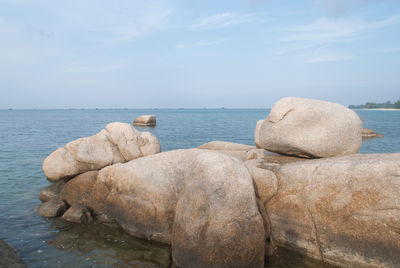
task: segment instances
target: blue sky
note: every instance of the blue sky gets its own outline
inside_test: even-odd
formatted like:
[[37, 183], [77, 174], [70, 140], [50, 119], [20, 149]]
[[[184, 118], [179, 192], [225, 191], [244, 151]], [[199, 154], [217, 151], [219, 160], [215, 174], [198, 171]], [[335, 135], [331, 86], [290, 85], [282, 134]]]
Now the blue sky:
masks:
[[17, 108], [186, 108], [200, 107], [262, 108], [269, 107], [281, 97], [294, 96], [321, 99], [348, 105], [374, 101], [381, 102], [400, 99], [400, 0], [257, 0], [227, 1], [195, 0], [191, 1], [81, 0], [60, 1], [40, 0], [0, 0], [0, 109]]

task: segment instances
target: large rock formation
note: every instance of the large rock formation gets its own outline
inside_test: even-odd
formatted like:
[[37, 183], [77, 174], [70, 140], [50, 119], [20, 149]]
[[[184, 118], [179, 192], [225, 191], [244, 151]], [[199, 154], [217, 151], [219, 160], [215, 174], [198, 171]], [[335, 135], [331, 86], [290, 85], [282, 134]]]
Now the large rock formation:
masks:
[[283, 154], [314, 158], [327, 157], [352, 154], [357, 152], [361, 145], [361, 120], [355, 112], [339, 104], [316, 100], [290, 97], [279, 100], [272, 108], [270, 113], [265, 120], [257, 123], [255, 134], [255, 140], [257, 147]]
[[56, 181], [61, 179], [70, 178], [78, 174], [93, 170], [98, 170], [102, 168], [113, 164], [126, 162], [140, 157], [159, 153], [161, 149], [160, 144], [155, 136], [148, 132], [141, 133], [130, 125], [125, 123], [114, 122], [107, 125], [104, 130], [93, 136], [78, 139], [69, 143], [64, 147], [58, 149], [47, 157], [43, 163], [43, 169], [46, 176], [49, 180]]
[[265, 160], [251, 160], [246, 163], [256, 183], [260, 197], [266, 209], [271, 228], [271, 238], [276, 245], [291, 248], [327, 263], [331, 263], [346, 267], [398, 267], [400, 260], [400, 154], [387, 154], [375, 155], [371, 154], [337, 157], [326, 159], [298, 161], [286, 163], [272, 162]]
[[264, 210], [258, 203], [252, 177], [242, 161], [221, 153], [208, 150], [191, 149], [173, 151], [136, 159], [124, 164], [117, 164], [104, 168], [97, 173], [87, 172], [72, 179], [65, 184], [60, 195], [71, 207], [64, 218], [71, 221], [80, 222], [88, 221], [93, 213], [100, 222], [116, 222], [126, 231], [136, 237], [171, 244], [173, 260], [178, 267], [263, 267], [265, 246], [268, 230], [262, 214]]

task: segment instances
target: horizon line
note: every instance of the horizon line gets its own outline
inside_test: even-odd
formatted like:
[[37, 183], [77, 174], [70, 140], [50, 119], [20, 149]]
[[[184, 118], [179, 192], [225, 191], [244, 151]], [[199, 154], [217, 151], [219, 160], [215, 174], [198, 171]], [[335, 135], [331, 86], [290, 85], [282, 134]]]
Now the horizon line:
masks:
[[0, 111], [24, 110], [196, 110], [204, 110], [208, 109], [210, 110], [239, 109], [272, 109], [269, 107], [256, 108], [242, 107], [243, 108], [235, 107], [201, 107], [203, 108], [198, 107], [184, 108], [186, 107], [173, 108], [169, 108], [163, 107], [165, 108], [0, 108]]

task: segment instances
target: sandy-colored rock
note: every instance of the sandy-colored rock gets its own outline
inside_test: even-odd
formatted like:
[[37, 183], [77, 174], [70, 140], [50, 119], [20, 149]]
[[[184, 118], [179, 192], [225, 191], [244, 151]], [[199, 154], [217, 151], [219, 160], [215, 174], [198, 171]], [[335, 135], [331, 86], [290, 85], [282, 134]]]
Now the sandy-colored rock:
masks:
[[232, 142], [220, 141], [212, 141], [205, 144], [199, 146], [198, 148], [201, 149], [215, 150], [226, 151], [232, 150], [235, 151], [246, 151], [254, 149], [256, 149], [256, 147], [255, 146], [237, 143]]
[[125, 123], [114, 122], [107, 125], [104, 130], [93, 136], [78, 139], [69, 143], [64, 147], [58, 149], [46, 158], [43, 163], [43, 169], [46, 176], [49, 180], [56, 181], [65, 178], [70, 178], [83, 172], [94, 170], [98, 170], [109, 165], [126, 162], [140, 157], [158, 153], [162, 150], [157, 139], [150, 133], [145, 132], [141, 133], [130, 125]]
[[205, 149], [217, 151], [234, 157], [244, 161], [252, 159], [260, 159], [272, 155], [278, 155], [278, 154], [262, 149], [258, 149], [254, 146], [236, 143], [231, 142], [219, 141], [213, 141], [202, 145], [197, 148], [201, 149]]
[[26, 267], [13, 248], [7, 244], [7, 243], [0, 239], [0, 267], [9, 268], [24, 268]]
[[46, 202], [50, 200], [59, 196], [63, 187], [64, 187], [65, 183], [64, 181], [58, 181], [54, 183], [53, 183], [47, 187], [42, 190], [39, 194], [38, 197], [42, 202]]
[[51, 199], [48, 201], [43, 203], [38, 207], [37, 211], [40, 216], [48, 218], [57, 217], [62, 216], [67, 209], [67, 204], [58, 197]]
[[257, 148], [262, 148], [262, 146], [260, 142], [260, 134], [261, 126], [263, 125], [264, 121], [265, 120], [259, 120], [259, 122], [258, 120], [256, 124], [255, 135], [255, 143]]
[[370, 129], [364, 128], [362, 130], [362, 137], [363, 139], [376, 138], [382, 138], [385, 137], [381, 134], [377, 133]]
[[263, 122], [258, 122], [256, 127], [255, 138], [255, 142], [258, 147], [274, 152], [278, 153], [303, 157], [316, 158], [353, 154], [357, 152], [361, 145], [361, 120], [355, 112], [339, 104], [324, 101], [308, 99], [289, 97], [280, 100], [273, 106], [269, 115]]
[[242, 161], [245, 161], [247, 158], [247, 151], [237, 150], [211, 150], [214, 151], [228, 155], [236, 158]]
[[264, 267], [264, 253], [267, 230], [258, 208], [252, 179], [243, 162], [227, 155], [209, 150], [191, 149], [167, 152], [104, 168], [99, 173], [89, 198], [85, 204], [102, 219], [119, 223], [124, 229], [134, 236], [166, 243], [172, 245], [172, 253], [175, 264], [180, 267]]
[[264, 159], [271, 156], [280, 156], [280, 155], [266, 150], [264, 149], [253, 149], [248, 151], [247, 150], [246, 159], [244, 160], [260, 159]]
[[73, 206], [80, 203], [83, 203], [90, 193], [95, 182], [97, 177], [98, 171], [90, 171], [79, 175], [70, 180], [65, 184], [60, 193], [60, 198], [65, 201], [68, 205]]
[[275, 244], [293, 249], [325, 262], [347, 267], [398, 267], [400, 260], [400, 154], [381, 154], [357, 155], [337, 157], [327, 159], [309, 160], [281, 164], [271, 163], [266, 160], [248, 160], [246, 164], [256, 183], [261, 198], [265, 206], [271, 226], [271, 236]]
[[156, 115], [143, 115], [138, 117], [134, 120], [133, 125], [138, 126], [155, 126], [156, 124]]
[[278, 189], [278, 179], [273, 171], [280, 165], [275, 163], [270, 163], [264, 160], [260, 159], [253, 159], [245, 162], [246, 166], [249, 170], [256, 184], [258, 191], [259, 195], [263, 205], [265, 206], [268, 201], [277, 193]]

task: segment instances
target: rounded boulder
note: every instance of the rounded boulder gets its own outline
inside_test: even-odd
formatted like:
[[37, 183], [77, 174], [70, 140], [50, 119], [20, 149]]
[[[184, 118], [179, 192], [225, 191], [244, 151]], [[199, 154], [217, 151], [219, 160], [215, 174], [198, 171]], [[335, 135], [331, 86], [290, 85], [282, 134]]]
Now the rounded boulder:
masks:
[[331, 157], [341, 155], [347, 155], [357, 153], [361, 145], [362, 141], [361, 135], [362, 123], [358, 115], [353, 111], [339, 104], [323, 101], [311, 99], [288, 97], [280, 100], [273, 106], [270, 113], [266, 119], [257, 123], [255, 138], [257, 147], [281, 154], [312, 158], [318, 158]]

